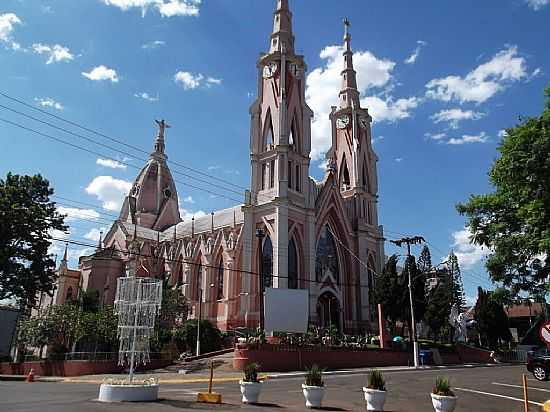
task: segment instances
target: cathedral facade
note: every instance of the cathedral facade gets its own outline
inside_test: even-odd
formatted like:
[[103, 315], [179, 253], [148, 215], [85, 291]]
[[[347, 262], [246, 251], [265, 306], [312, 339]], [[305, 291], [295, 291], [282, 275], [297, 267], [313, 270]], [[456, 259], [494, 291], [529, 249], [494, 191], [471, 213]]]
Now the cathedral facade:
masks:
[[[168, 277], [170, 284], [180, 288], [189, 301], [189, 318], [197, 318], [200, 305], [203, 319], [208, 319], [223, 330], [258, 326], [260, 316], [261, 276], [265, 287], [309, 290], [310, 323], [322, 326], [335, 325], [345, 332], [365, 330], [374, 320], [373, 296], [374, 274], [381, 272], [384, 256], [383, 230], [378, 223], [377, 157], [372, 147], [371, 120], [367, 108], [361, 108], [348, 23], [345, 27], [339, 105], [331, 110], [332, 145], [327, 154], [327, 170], [321, 183], [309, 177], [312, 111], [305, 100], [306, 66], [303, 56], [295, 54], [295, 40], [292, 29], [292, 15], [287, 0], [277, 0], [268, 52], [262, 55], [257, 62], [258, 86], [257, 98], [250, 108], [251, 124], [250, 134], [251, 186], [244, 196], [244, 203], [189, 221], [181, 221], [177, 191], [168, 165], [165, 150], [165, 122], [159, 122], [159, 132], [150, 158], [135, 180], [133, 187], [125, 200], [120, 214], [93, 255], [81, 258], [79, 264], [81, 289], [98, 291], [101, 301], [109, 303], [114, 300], [117, 279], [130, 269], [140, 276]], [[60, 289], [61, 302], [68, 291]], [[257, 237], [259, 229], [265, 236]]]

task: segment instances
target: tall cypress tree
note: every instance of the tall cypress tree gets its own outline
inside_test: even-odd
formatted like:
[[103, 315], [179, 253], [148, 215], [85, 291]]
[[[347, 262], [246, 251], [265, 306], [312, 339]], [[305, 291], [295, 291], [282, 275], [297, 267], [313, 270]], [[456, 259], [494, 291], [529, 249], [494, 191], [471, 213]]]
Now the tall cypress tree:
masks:
[[451, 287], [451, 306], [456, 305], [460, 313], [464, 310], [466, 304], [463, 284], [460, 267], [457, 256], [451, 250], [448, 261], [449, 279]]
[[431, 254], [428, 246], [426, 245], [425, 244], [418, 259], [418, 261], [417, 265], [420, 272], [425, 273], [432, 269], [432, 265]]

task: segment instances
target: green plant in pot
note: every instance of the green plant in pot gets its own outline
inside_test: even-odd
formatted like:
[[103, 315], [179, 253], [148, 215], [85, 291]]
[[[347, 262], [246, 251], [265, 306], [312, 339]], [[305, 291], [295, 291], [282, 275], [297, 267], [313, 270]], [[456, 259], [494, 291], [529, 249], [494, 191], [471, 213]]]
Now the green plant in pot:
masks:
[[451, 386], [450, 382], [448, 378], [441, 377], [437, 377], [436, 380], [435, 385], [432, 391], [431, 395], [433, 407], [436, 412], [453, 412], [456, 406], [457, 398], [453, 392]]
[[305, 381], [302, 385], [303, 392], [306, 402], [306, 408], [320, 408], [323, 400], [325, 390], [324, 383], [322, 377], [325, 370], [318, 365], [314, 364], [312, 367], [306, 370]]
[[249, 363], [244, 367], [243, 372], [243, 379], [239, 382], [242, 396], [242, 402], [248, 404], [254, 404], [258, 403], [259, 398], [261, 390], [262, 384], [258, 377], [258, 373], [260, 369], [260, 365], [256, 363]]
[[386, 383], [384, 378], [381, 372], [377, 370], [372, 370], [368, 376], [368, 382], [366, 387], [363, 387], [364, 396], [367, 404], [367, 411], [383, 411], [384, 406], [386, 398]]

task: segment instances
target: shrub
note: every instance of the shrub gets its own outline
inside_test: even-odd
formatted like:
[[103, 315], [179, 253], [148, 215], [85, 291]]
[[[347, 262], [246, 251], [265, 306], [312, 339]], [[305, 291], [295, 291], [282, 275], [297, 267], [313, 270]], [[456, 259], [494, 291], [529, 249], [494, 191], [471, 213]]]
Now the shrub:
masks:
[[306, 370], [305, 381], [305, 385], [308, 386], [324, 387], [324, 383], [322, 377], [324, 370], [319, 366], [315, 364], [312, 367]]
[[373, 370], [369, 373], [368, 380], [368, 388], [371, 389], [383, 391], [386, 391], [385, 384], [385, 380], [381, 372], [377, 370]]
[[437, 377], [435, 385], [432, 391], [432, 393], [440, 396], [455, 396], [451, 389], [451, 385], [449, 380], [450, 379], [441, 377]]
[[243, 371], [244, 373], [244, 377], [243, 381], [246, 382], [258, 383], [259, 381], [258, 376], [258, 372], [260, 368], [260, 366], [256, 363], [251, 363], [246, 365]]

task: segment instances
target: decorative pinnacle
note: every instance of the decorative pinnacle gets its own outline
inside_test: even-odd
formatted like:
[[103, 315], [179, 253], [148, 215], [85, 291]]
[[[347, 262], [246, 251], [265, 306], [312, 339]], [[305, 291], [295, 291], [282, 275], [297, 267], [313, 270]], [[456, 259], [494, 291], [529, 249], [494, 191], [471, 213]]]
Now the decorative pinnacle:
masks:
[[159, 153], [164, 154], [165, 146], [164, 140], [165, 140], [165, 130], [172, 127], [165, 122], [164, 118], [163, 120], [154, 120], [157, 124], [159, 129], [155, 144], [155, 153]]

